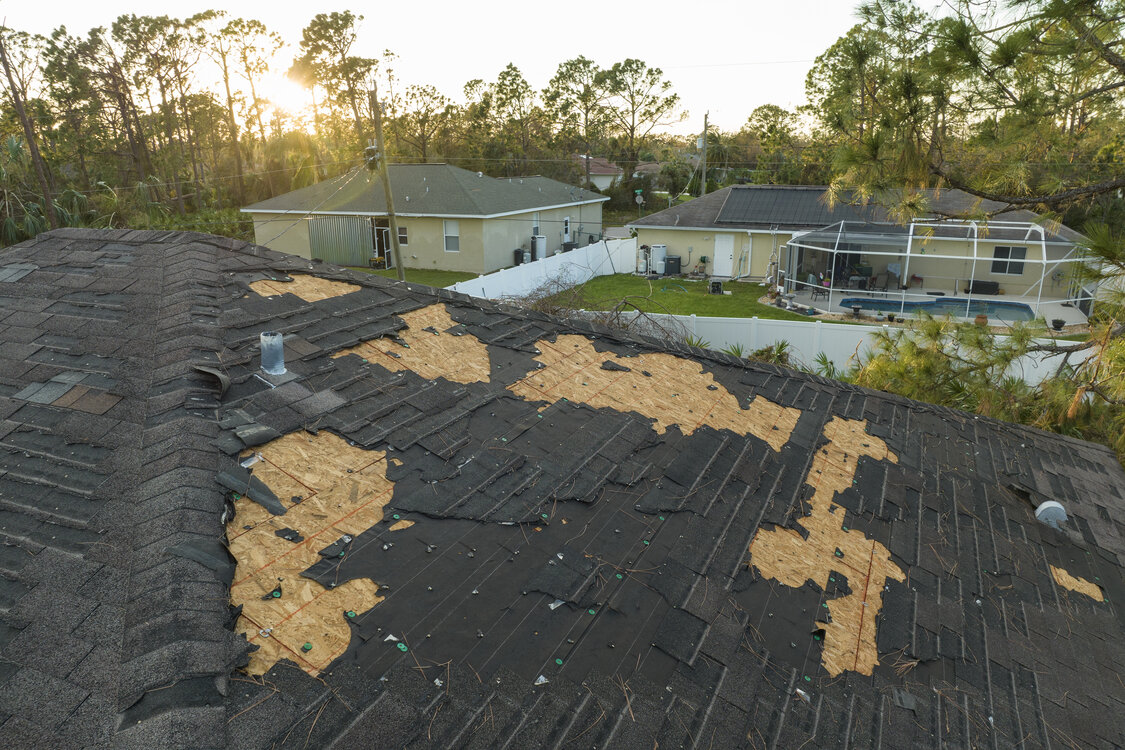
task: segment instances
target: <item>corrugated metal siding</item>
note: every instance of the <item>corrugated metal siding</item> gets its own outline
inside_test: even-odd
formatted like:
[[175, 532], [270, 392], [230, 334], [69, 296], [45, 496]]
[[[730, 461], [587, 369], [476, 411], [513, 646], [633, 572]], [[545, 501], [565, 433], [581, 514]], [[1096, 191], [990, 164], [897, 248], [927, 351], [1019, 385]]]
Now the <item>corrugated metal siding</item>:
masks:
[[310, 221], [309, 230], [310, 246], [312, 257], [320, 258], [327, 262], [350, 266], [367, 266], [373, 254], [372, 230], [370, 220], [365, 218], [346, 216], [313, 216]]

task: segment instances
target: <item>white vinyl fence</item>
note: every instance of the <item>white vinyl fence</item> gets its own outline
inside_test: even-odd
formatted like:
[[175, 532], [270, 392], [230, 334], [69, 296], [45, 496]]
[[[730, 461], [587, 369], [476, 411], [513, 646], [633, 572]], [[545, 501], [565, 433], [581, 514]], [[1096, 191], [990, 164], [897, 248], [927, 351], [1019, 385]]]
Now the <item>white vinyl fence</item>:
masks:
[[[708, 349], [723, 350], [739, 344], [745, 354], [784, 341], [788, 342], [792, 359], [805, 365], [813, 365], [821, 352], [838, 368], [847, 369], [860, 357], [867, 358], [873, 345], [875, 332], [884, 327], [875, 325], [850, 325], [817, 321], [798, 321], [746, 318], [710, 317], [658, 314], [648, 314], [636, 321], [637, 313], [622, 314], [622, 318], [632, 321], [632, 327], [638, 332], [656, 336], [683, 339], [690, 336], [705, 342]], [[1055, 365], [1042, 363], [1042, 357], [1029, 356], [1015, 362], [1010, 374], [1020, 377], [1030, 384], [1036, 384], [1049, 375]]]
[[566, 253], [562, 253], [451, 285], [447, 288], [468, 295], [492, 299], [523, 297], [549, 285], [560, 290], [582, 284], [594, 277], [619, 273], [633, 273], [636, 261], [636, 238], [617, 240], [604, 240]]

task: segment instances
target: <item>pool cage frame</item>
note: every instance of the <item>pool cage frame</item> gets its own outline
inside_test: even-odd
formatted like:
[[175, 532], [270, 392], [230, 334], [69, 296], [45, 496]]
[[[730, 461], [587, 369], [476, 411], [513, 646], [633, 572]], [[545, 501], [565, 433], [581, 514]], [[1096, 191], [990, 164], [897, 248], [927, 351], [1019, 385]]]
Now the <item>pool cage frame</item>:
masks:
[[[1088, 317], [1091, 313], [1096, 287], [1083, 286], [1074, 266], [1085, 261], [1081, 248], [1066, 240], [1048, 238], [1048, 232], [1040, 225], [1032, 222], [1002, 221], [980, 222], [962, 219], [928, 220], [916, 219], [907, 226], [853, 221], [842, 221], [820, 229], [796, 233], [783, 249], [788, 270], [783, 286], [785, 294], [812, 287], [827, 292], [827, 309], [832, 312], [834, 300], [864, 294], [900, 300], [900, 313], [905, 314], [907, 303], [936, 300], [934, 294], [908, 294], [911, 279], [910, 260], [918, 258], [971, 262], [969, 277], [935, 277], [953, 281], [955, 290], [960, 288], [961, 280], [969, 283], [965, 296], [955, 295], [955, 299], [966, 302], [966, 316], [971, 308], [974, 288], [978, 263], [991, 263], [1002, 258], [980, 256], [979, 242], [1017, 242], [1029, 247], [1034, 245], [1040, 248], [1040, 258], [1026, 257], [1013, 262], [1040, 266], [1040, 277], [1020, 295], [1006, 295], [1003, 299], [1027, 304], [1038, 318], [1043, 303], [1043, 288], [1049, 274], [1054, 282], [1066, 280], [1067, 297], [1050, 297], [1049, 302], [1064, 302], [1078, 308]], [[849, 238], [869, 240], [858, 252], [861, 256], [899, 259], [900, 270], [898, 288], [882, 290], [840, 287], [835, 277], [826, 287], [797, 278], [796, 269], [798, 252], [828, 253], [831, 259], [829, 269], [837, 269], [839, 253], [858, 254]], [[971, 240], [972, 256], [926, 252], [925, 243], [931, 240]], [[1047, 258], [1049, 246], [1071, 248], [1060, 258]], [[976, 300], [995, 302], [1000, 295], [976, 293]], [[880, 251], [877, 246], [900, 247], [905, 240], [904, 249]], [[1034, 301], [1027, 299], [1034, 289]]]

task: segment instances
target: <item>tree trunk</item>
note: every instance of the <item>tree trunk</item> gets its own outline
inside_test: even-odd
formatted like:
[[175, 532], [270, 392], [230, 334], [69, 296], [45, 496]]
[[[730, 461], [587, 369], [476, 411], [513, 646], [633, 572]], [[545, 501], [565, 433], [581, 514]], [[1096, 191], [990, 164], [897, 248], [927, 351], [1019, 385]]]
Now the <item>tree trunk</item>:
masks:
[[46, 168], [38, 148], [31, 122], [26, 113], [23, 101], [12, 74], [6, 50], [6, 43], [0, 33], [0, 57], [9, 85], [14, 106], [28, 142], [31, 158], [43, 195], [44, 211], [49, 224], [52, 229], [58, 229], [59, 223], [54, 208], [53, 198], [49, 187]]
[[[162, 77], [158, 77], [157, 80], [162, 101], [161, 114], [166, 142], [166, 147], [171, 153], [176, 150], [173, 145], [175, 138], [173, 131], [172, 116], [169, 111], [168, 99], [165, 83]], [[179, 164], [173, 159], [171, 166], [171, 172], [167, 180], [175, 192], [175, 200], [177, 212], [184, 217], [186, 213], [179, 176]], [[182, 161], [182, 143], [179, 154]]]
[[236, 174], [237, 202], [239, 206], [243, 205], [245, 194], [242, 160], [238, 127], [234, 112], [234, 104], [229, 83], [230, 77], [225, 55], [223, 56], [221, 66], [227, 102], [228, 122], [231, 132], [231, 140], [235, 158]]

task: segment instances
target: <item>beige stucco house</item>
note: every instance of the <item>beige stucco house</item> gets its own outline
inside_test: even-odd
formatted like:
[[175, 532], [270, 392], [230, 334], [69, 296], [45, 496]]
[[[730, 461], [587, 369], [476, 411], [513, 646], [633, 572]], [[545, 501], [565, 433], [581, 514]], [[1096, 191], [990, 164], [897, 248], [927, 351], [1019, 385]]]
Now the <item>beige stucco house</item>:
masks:
[[[602, 204], [608, 197], [540, 176], [498, 179], [447, 164], [389, 164], [403, 264], [408, 267], [486, 273], [513, 265], [515, 249], [535, 250], [549, 255], [570, 245], [581, 246], [602, 237]], [[253, 218], [256, 242], [274, 250], [345, 265], [393, 265], [384, 191], [377, 174], [359, 168], [339, 177], [263, 201], [241, 209]]]
[[935, 217], [921, 217], [906, 225], [892, 222], [881, 205], [838, 202], [829, 207], [825, 186], [734, 185], [632, 222], [640, 246], [665, 246], [667, 255], [679, 255], [684, 271], [700, 270], [717, 278], [782, 279], [789, 291], [832, 303], [869, 290], [919, 301], [941, 297], [983, 296], [1021, 301], [1038, 314], [1041, 301], [1072, 302], [1086, 311], [1097, 290], [1083, 285], [1079, 273], [1081, 235], [1065, 226], [1044, 222], [1030, 211], [1013, 211], [986, 222], [943, 219], [936, 217], [986, 211], [994, 207], [958, 190], [935, 192], [932, 201]]

